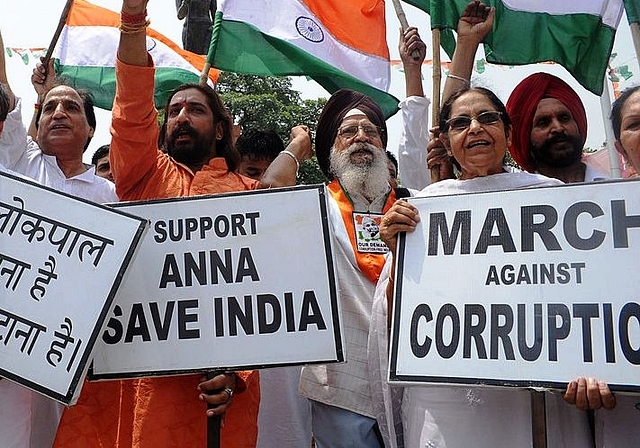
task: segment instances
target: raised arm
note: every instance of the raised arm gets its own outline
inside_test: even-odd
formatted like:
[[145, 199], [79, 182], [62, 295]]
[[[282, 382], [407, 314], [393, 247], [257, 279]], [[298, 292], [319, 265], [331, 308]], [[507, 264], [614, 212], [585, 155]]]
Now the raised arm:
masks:
[[469, 86], [477, 49], [481, 42], [492, 29], [495, 16], [495, 7], [490, 7], [479, 1], [473, 1], [467, 5], [458, 23], [456, 48], [450, 65], [449, 74], [445, 83], [442, 99], [443, 103], [455, 92]]
[[127, 65], [148, 66], [152, 64], [147, 52], [146, 41], [146, 27], [148, 24], [146, 16], [146, 7], [149, 0], [123, 0], [121, 14], [122, 23], [120, 28], [121, 32], [117, 55], [119, 60]]
[[303, 125], [299, 125], [292, 128], [290, 135], [290, 142], [284, 151], [279, 154], [271, 163], [260, 180], [259, 188], [265, 188], [291, 186], [295, 185], [298, 171], [300, 163], [313, 155], [310, 132], [308, 127]]
[[0, 47], [1, 51], [0, 56], [0, 82], [6, 87], [9, 98], [9, 112], [15, 108], [15, 96], [10, 87], [7, 75], [6, 68], [6, 52], [2, 36], [1, 29], [0, 32]]
[[426, 54], [426, 45], [420, 37], [417, 28], [411, 27], [404, 31], [400, 30], [399, 48], [399, 52], [403, 65], [405, 77], [406, 97], [415, 96], [424, 96], [422, 81], [422, 74], [421, 70]]

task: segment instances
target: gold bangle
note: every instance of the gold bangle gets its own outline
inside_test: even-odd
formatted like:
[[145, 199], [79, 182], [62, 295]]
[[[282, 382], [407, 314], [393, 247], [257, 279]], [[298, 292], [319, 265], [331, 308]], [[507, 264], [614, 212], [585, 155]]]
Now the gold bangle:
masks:
[[131, 24], [133, 23], [127, 23], [121, 22], [119, 28], [120, 32], [123, 34], [136, 34], [142, 32], [146, 33], [146, 29], [150, 24], [150, 20], [145, 20], [147, 21]]

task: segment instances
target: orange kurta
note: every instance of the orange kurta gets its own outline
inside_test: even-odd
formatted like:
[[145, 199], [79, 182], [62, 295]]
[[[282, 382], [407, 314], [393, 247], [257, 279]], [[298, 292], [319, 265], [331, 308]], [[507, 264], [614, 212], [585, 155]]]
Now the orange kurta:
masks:
[[[85, 383], [78, 403], [64, 411], [54, 446], [58, 448], [112, 448], [205, 447], [207, 419], [205, 415], [206, 405], [198, 399], [197, 385], [200, 381], [200, 374], [146, 379]], [[256, 189], [258, 185], [256, 181], [228, 171], [224, 158], [215, 158], [196, 173], [164, 154], [157, 148], [158, 134], [157, 113], [153, 105], [154, 67], [127, 66], [118, 61], [116, 65], [117, 89], [113, 110], [112, 135], [110, 161], [120, 199], [124, 201], [189, 196]], [[257, 421], [259, 401], [259, 380], [257, 371], [238, 372], [238, 387], [233, 404], [226, 414], [221, 436], [221, 447], [237, 448], [254, 447], [257, 440]]]

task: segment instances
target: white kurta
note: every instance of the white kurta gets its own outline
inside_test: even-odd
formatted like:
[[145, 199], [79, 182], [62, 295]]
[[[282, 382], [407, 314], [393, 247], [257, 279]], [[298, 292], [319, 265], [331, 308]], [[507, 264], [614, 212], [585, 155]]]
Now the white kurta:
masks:
[[[528, 389], [458, 386], [413, 386], [404, 388], [401, 406], [402, 427], [404, 431], [404, 442], [397, 443], [392, 430], [397, 422], [398, 414], [394, 417], [392, 411], [397, 411], [398, 401], [393, 401], [390, 393], [382, 384], [373, 389], [381, 391], [385, 400], [376, 407], [377, 418], [382, 421], [380, 427], [386, 431], [387, 447], [403, 447], [454, 448], [467, 447], [484, 448], [507, 447], [532, 447], [531, 394]], [[560, 393], [545, 392], [549, 448], [575, 448], [592, 446], [586, 413], [564, 402]], [[499, 174], [467, 180], [446, 180], [431, 185], [420, 192], [417, 196], [442, 195], [557, 185], [562, 182], [539, 175], [523, 172]], [[374, 312], [370, 334], [370, 364], [385, 366], [388, 349], [386, 334], [387, 329], [386, 302], [386, 290], [390, 269], [390, 256], [376, 288], [374, 303]], [[376, 380], [383, 383], [386, 377], [382, 376]], [[380, 369], [382, 375], [386, 374], [384, 367]]]
[[118, 202], [114, 183], [95, 175], [95, 167], [91, 166], [84, 172], [68, 179], [59, 167], [55, 156], [43, 154], [37, 143], [30, 138], [22, 120], [21, 109], [21, 100], [17, 99], [15, 108], [9, 113], [5, 122], [3, 131], [0, 135], [0, 163], [7, 168], [34, 180], [43, 185], [62, 192], [99, 203]]

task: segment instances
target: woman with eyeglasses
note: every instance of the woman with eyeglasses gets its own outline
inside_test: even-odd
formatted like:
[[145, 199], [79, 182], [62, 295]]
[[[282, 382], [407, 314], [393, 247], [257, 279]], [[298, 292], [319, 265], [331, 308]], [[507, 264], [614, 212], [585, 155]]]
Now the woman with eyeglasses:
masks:
[[[404, 389], [400, 413], [388, 406], [395, 416], [387, 415], [388, 427], [396, 429], [391, 446], [442, 448], [472, 447], [532, 447], [531, 391], [523, 389], [508, 388], [490, 388], [440, 385], [442, 386], [411, 386]], [[461, 173], [458, 179], [443, 180], [428, 186], [418, 193], [418, 197], [558, 185], [563, 182], [537, 174], [525, 172], [507, 172], [502, 164], [512, 136], [511, 122], [504, 105], [492, 91], [482, 88], [468, 88], [452, 94], [442, 107], [439, 124], [441, 132], [440, 138], [448, 152], [460, 165]], [[394, 259], [398, 232], [414, 230], [420, 218], [415, 207], [406, 201], [397, 201], [383, 217], [380, 228], [381, 236], [391, 250], [376, 289], [373, 315], [375, 332], [371, 332], [370, 347], [379, 346], [380, 360], [387, 355], [388, 320], [393, 299]], [[592, 446], [588, 424], [583, 413], [563, 401], [562, 394], [545, 392], [548, 447], [571, 448]], [[403, 442], [397, 422], [398, 415], [402, 415]]]

